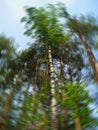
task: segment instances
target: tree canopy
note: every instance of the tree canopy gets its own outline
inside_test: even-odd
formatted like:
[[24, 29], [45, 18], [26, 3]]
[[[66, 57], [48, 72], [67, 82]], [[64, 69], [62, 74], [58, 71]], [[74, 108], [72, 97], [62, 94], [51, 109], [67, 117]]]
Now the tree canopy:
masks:
[[88, 89], [89, 83], [85, 81], [88, 79], [93, 80], [91, 76], [85, 73], [89, 71], [89, 68], [85, 61], [86, 60], [84, 52], [86, 52], [91, 66], [93, 70], [94, 76], [95, 81], [98, 81], [98, 63], [92, 51], [93, 46], [96, 42], [95, 38], [98, 32], [98, 25], [97, 21], [94, 17], [90, 16], [81, 16], [80, 18], [72, 16], [68, 13], [65, 7], [62, 3], [58, 3], [54, 5], [49, 4], [45, 7], [27, 7], [25, 11], [27, 15], [20, 20], [25, 23], [25, 30], [24, 34], [32, 38], [33, 42], [27, 49], [18, 52], [13, 39], [9, 38], [4, 35], [0, 35], [0, 129], [3, 130], [61, 130], [91, 130], [95, 130], [98, 125], [98, 118], [94, 117], [92, 113], [94, 112], [93, 108], [89, 106], [95, 104], [95, 101], [90, 94], [90, 90]]

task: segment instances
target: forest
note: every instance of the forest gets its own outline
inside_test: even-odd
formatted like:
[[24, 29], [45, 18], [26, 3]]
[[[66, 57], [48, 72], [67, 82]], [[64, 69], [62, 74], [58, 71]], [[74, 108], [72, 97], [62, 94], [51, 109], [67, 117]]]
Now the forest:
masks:
[[[26, 15], [21, 18], [21, 24], [24, 24], [24, 28], [25, 30], [24, 34], [31, 38], [32, 40], [26, 49], [19, 51], [17, 46], [13, 38], [7, 37], [6, 34], [1, 34], [0, 37], [0, 130], [98, 130], [98, 116], [93, 115], [94, 109], [92, 106], [96, 106], [96, 110], [98, 107], [98, 58], [94, 54], [94, 50], [98, 48], [98, 19], [91, 15], [72, 16], [68, 12], [65, 5], [61, 3], [57, 3], [55, 4], [49, 4], [45, 7], [26, 7], [25, 9]], [[94, 87], [95, 94], [90, 89]]]

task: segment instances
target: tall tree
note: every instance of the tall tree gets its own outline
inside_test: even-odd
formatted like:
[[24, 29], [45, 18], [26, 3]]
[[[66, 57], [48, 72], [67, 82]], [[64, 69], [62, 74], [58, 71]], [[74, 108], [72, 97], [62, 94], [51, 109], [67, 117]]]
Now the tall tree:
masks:
[[[16, 72], [11, 64], [11, 67], [10, 64], [16, 57], [16, 52], [14, 44], [14, 40], [5, 36], [6, 35], [0, 35], [0, 74], [1, 72], [0, 78], [0, 82], [1, 90], [0, 88], [1, 94], [1, 103], [2, 109], [0, 111], [1, 118], [0, 121], [1, 126], [0, 124], [1, 129], [5, 129], [6, 127], [6, 120], [8, 120], [8, 114], [10, 110], [12, 102], [13, 102], [13, 95], [15, 94], [14, 91], [15, 93], [14, 88], [16, 87], [13, 87], [13, 83], [16, 73]], [[7, 94], [6, 92], [8, 89], [10, 94], [10, 92], [11, 88], [12, 90], [11, 95]]]
[[27, 23], [26, 24], [27, 29], [25, 33], [30, 36], [34, 36], [40, 43], [44, 45], [48, 52], [49, 58], [50, 73], [50, 77], [51, 93], [51, 126], [53, 130], [57, 130], [58, 128], [57, 118], [56, 101], [56, 95], [55, 88], [56, 90], [55, 78], [54, 69], [52, 59], [52, 52], [51, 52], [54, 47], [56, 47], [60, 42], [62, 38], [63, 41], [63, 35], [62, 31], [63, 31], [59, 22], [58, 19], [55, 6], [51, 5], [48, 5], [48, 9], [41, 8], [37, 9], [33, 7], [34, 8], [28, 8], [26, 11], [28, 15], [21, 20]]
[[[93, 71], [95, 80], [98, 82], [98, 63], [95, 57], [92, 52], [90, 47], [88, 46], [92, 45], [91, 46], [95, 44], [92, 42], [95, 42], [95, 37], [96, 33], [98, 33], [98, 25], [94, 17], [88, 16], [90, 17], [85, 17], [83, 16], [79, 19], [76, 18], [72, 17], [74, 18], [69, 18], [69, 20], [67, 24], [70, 29], [76, 33], [79, 37], [81, 41], [81, 42], [83, 45], [88, 56], [90, 64], [91, 64]], [[94, 40], [92, 40], [93, 38]]]
[[98, 82], [98, 63], [96, 59], [91, 50], [90, 46], [94, 45], [95, 39], [96, 34], [98, 34], [98, 23], [96, 19], [92, 16], [88, 15], [89, 16], [83, 16], [82, 14], [82, 17], [78, 18], [71, 16], [68, 12], [66, 17], [66, 10], [65, 5], [61, 4], [61, 6], [59, 7], [61, 10], [61, 14], [60, 12], [59, 16], [65, 18], [65, 21], [68, 23], [65, 23], [65, 30], [68, 26], [68, 30], [69, 28], [72, 34], [74, 34], [74, 33], [78, 35], [80, 39], [82, 44], [84, 47], [89, 59], [89, 61], [92, 67], [94, 75], [95, 80]]

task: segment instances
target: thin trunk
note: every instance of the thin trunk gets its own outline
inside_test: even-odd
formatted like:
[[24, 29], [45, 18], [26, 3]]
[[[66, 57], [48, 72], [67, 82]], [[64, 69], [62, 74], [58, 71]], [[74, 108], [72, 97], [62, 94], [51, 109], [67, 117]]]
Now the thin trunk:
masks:
[[77, 117], [74, 119], [75, 125], [75, 130], [81, 130], [80, 121], [79, 117]]
[[19, 130], [21, 121], [22, 121], [24, 113], [24, 108], [26, 103], [26, 99], [28, 94], [28, 91], [30, 87], [30, 83], [28, 83], [28, 85], [24, 95], [24, 98], [22, 106], [21, 111], [19, 115], [18, 122], [17, 123], [16, 130]]
[[[37, 80], [38, 66], [38, 60], [36, 66], [35, 71], [35, 75], [33, 88], [32, 99], [35, 100], [36, 100], [36, 89], [37, 83], [36, 85]], [[27, 120], [25, 128], [25, 130], [29, 130], [32, 124], [33, 123], [29, 120]], [[31, 109], [35, 110], [33, 112], [35, 113], [29, 112], [29, 114], [31, 117], [33, 113], [35, 116], [36, 112], [36, 107], [34, 103], [32, 106], [33, 108]], [[36, 123], [34, 123], [33, 126], [34, 130], [36, 130]]]
[[[64, 93], [66, 93], [64, 87], [65, 86], [64, 79], [64, 63], [62, 57], [61, 55], [60, 65], [61, 73], [61, 80], [62, 94], [62, 100], [66, 101], [65, 100], [66, 96], [65, 98]], [[63, 111], [64, 125], [65, 129], [68, 130], [69, 129], [68, 126], [69, 128], [68, 123], [68, 117], [67, 108], [65, 107], [64, 106]]]
[[25, 127], [25, 130], [30, 130], [31, 122], [32, 121], [28, 120]]
[[80, 39], [84, 47], [89, 59], [89, 61], [92, 67], [95, 80], [96, 80], [97, 83], [98, 81], [98, 63], [96, 59], [88, 45], [85, 38], [82, 34], [80, 29], [76, 21], [72, 21], [74, 20], [72, 19], [69, 20], [74, 24], [75, 28], [76, 33], [77, 32]]
[[8, 98], [6, 103], [4, 107], [3, 108], [1, 117], [0, 122], [0, 129], [5, 130], [7, 126], [6, 125], [6, 120], [8, 116], [8, 114], [12, 104], [15, 91], [15, 87], [17, 86], [13, 86], [13, 89], [9, 97]]
[[10, 109], [11, 105], [12, 104], [15, 91], [15, 86], [14, 86], [12, 91], [9, 97], [8, 98], [6, 103], [4, 107], [2, 113], [4, 114], [2, 115], [6, 117]]
[[93, 70], [95, 80], [98, 82], [98, 63], [95, 58], [87, 43], [85, 38], [79, 31], [78, 33], [83, 45], [84, 46], [86, 51], [91, 65]]
[[52, 60], [51, 48], [49, 46], [48, 55], [49, 53], [49, 58], [50, 72], [50, 79], [51, 93], [51, 126], [52, 130], [58, 130], [58, 124], [57, 115], [57, 111], [56, 104], [57, 106], [56, 97], [56, 91], [55, 93], [56, 86], [55, 79], [54, 68]]
[[2, 89], [2, 92], [0, 94], [0, 104], [1, 110], [2, 110], [4, 106], [5, 100], [7, 98], [6, 89]]
[[68, 65], [68, 72], [70, 77], [69, 81], [70, 79], [70, 82], [73, 82], [73, 78], [72, 73], [71, 64], [69, 60]]
[[[75, 130], [81, 130], [81, 128], [80, 119], [78, 115], [74, 118], [75, 128]], [[74, 109], [74, 112], [77, 113], [77, 109]]]
[[[78, 110], [76, 109], [77, 107], [73, 109], [74, 113], [78, 115], [74, 118], [75, 130], [81, 130], [81, 127], [79, 115], [77, 113]], [[69, 60], [68, 66], [68, 70], [70, 77], [70, 82], [73, 82], [72, 74], [70, 62]]]

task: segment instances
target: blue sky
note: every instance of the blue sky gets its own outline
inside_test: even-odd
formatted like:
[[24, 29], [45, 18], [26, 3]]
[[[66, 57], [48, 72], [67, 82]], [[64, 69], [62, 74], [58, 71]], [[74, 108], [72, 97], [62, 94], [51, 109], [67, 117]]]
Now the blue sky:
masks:
[[[58, 1], [60, 0], [57, 0], [0, 0], [0, 34], [2, 33], [6, 34], [6, 36], [15, 38], [16, 43], [18, 43], [19, 47], [19, 49], [28, 47], [27, 46], [27, 43], [31, 41], [31, 39], [26, 36], [23, 35], [24, 30], [24, 26], [23, 23], [20, 23], [20, 19], [25, 15], [24, 8], [24, 6], [44, 6], [48, 3], [54, 3]], [[85, 14], [90, 13], [96, 16], [98, 16], [97, 14], [98, 12], [98, 0], [61, 0], [59, 1], [62, 2], [65, 4], [66, 4], [67, 9], [69, 13], [74, 15]]]
[[[19, 50], [23, 49], [27, 47], [27, 43], [28, 43], [32, 40], [26, 36], [23, 35], [24, 30], [24, 26], [23, 23], [20, 23], [20, 19], [24, 16], [25, 16], [24, 6], [44, 6], [48, 3], [54, 3], [60, 0], [0, 0], [0, 34], [3, 33], [6, 35], [6, 36], [15, 38], [15, 40], [18, 45]], [[59, 1], [65, 4], [66, 4], [67, 9], [70, 14], [75, 15], [85, 14], [90, 13], [96, 16], [97, 18], [98, 14], [98, 0], [61, 0]], [[98, 51], [93, 53], [96, 55], [96, 59], [98, 56]], [[95, 115], [98, 116], [98, 114], [96, 114], [96, 108], [93, 114], [95, 117]], [[93, 107], [95, 107], [94, 104]]]

